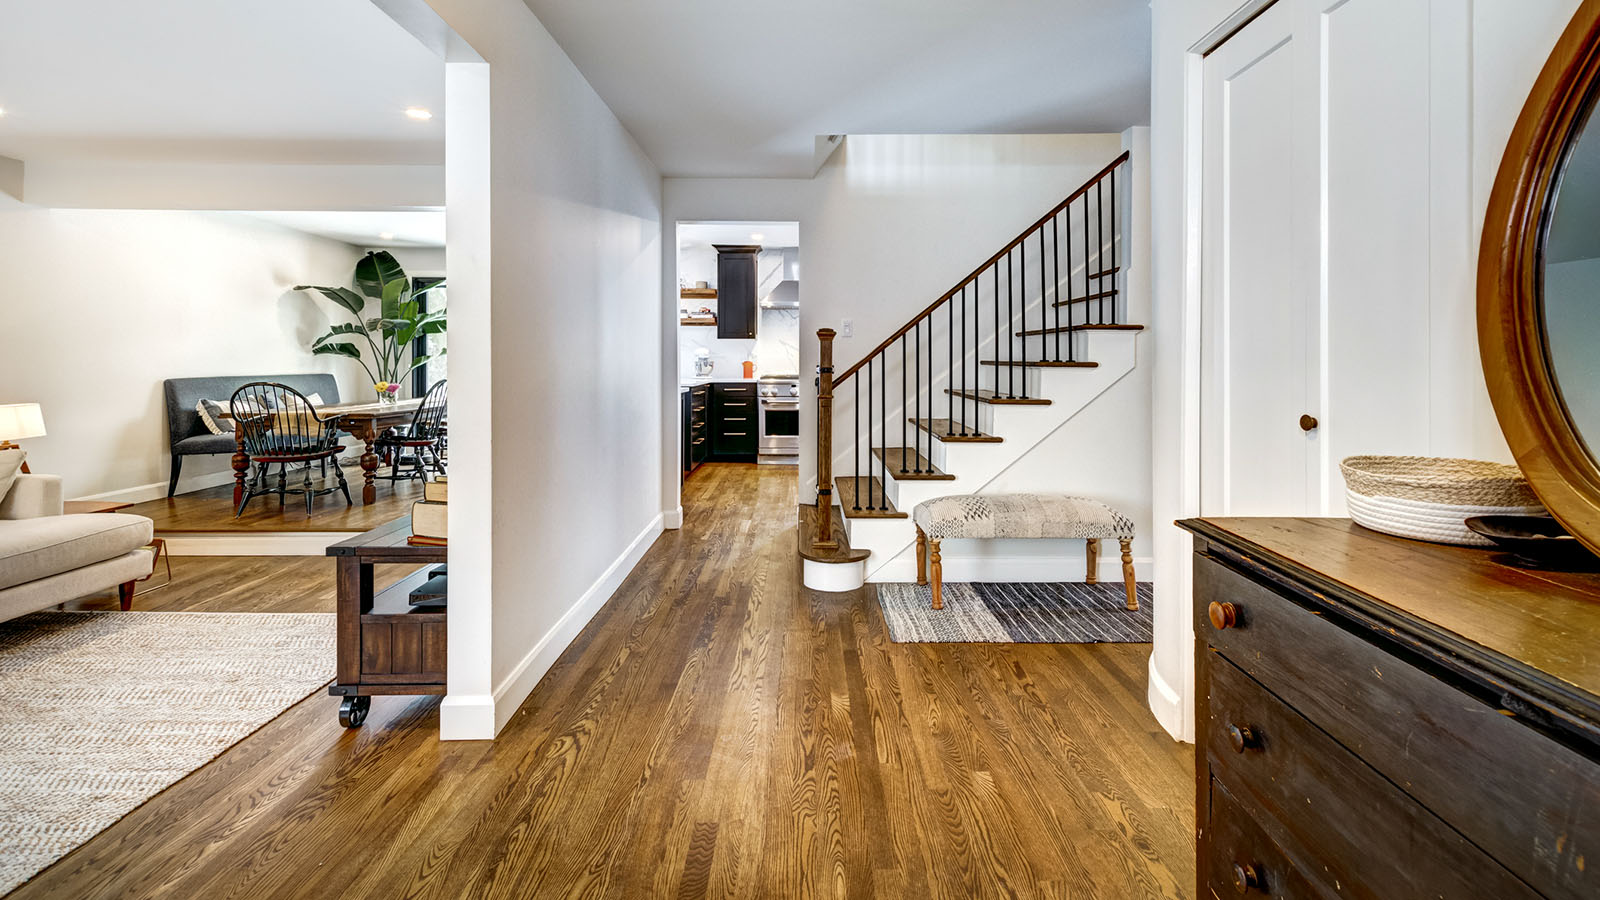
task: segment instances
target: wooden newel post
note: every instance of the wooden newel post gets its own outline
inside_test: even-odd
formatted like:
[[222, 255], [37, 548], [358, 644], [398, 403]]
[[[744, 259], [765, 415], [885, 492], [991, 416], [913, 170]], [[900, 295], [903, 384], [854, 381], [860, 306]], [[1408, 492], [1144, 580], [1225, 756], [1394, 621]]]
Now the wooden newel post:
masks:
[[831, 471], [832, 441], [833, 350], [832, 345], [836, 332], [830, 328], [821, 328], [817, 333], [820, 343], [817, 385], [818, 391], [817, 456], [816, 547], [826, 549], [838, 548], [838, 541], [831, 535], [832, 513], [832, 489], [833, 481]]

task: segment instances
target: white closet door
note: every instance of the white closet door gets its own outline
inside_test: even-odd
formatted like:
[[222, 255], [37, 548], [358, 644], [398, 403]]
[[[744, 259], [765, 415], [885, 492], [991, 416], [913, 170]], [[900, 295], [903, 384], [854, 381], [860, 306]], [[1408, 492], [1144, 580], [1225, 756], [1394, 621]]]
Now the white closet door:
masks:
[[1314, 438], [1300, 428], [1300, 415], [1312, 412], [1309, 401], [1316, 285], [1306, 284], [1305, 241], [1296, 233], [1305, 185], [1304, 110], [1298, 107], [1305, 54], [1316, 50], [1297, 47], [1294, 3], [1285, 1], [1270, 7], [1203, 60], [1203, 92], [1201, 415], [1203, 515], [1303, 515], [1315, 512], [1311, 494]]

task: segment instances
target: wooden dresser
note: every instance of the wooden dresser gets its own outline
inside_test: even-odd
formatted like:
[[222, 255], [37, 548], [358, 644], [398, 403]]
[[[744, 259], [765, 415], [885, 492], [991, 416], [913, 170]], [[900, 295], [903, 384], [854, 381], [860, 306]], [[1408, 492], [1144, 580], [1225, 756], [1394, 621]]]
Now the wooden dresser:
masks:
[[1600, 575], [1541, 572], [1512, 567], [1495, 551], [1427, 544], [1379, 535], [1341, 519], [1237, 519], [1191, 519], [1180, 524], [1197, 536], [1194, 566], [1197, 698], [1197, 817], [1199, 897], [1434, 898], [1600, 898]]

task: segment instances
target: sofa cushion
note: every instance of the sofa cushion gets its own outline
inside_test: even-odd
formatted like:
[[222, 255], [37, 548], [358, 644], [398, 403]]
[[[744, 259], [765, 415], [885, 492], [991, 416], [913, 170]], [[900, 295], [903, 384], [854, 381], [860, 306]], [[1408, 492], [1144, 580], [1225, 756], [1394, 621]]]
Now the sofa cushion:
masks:
[[147, 518], [135, 515], [94, 513], [43, 517], [18, 520], [0, 520], [0, 590], [121, 556], [149, 543], [153, 535], [153, 523]]
[[235, 450], [237, 445], [235, 437], [231, 434], [219, 435], [206, 434], [189, 437], [179, 441], [173, 448], [178, 455], [189, 455], [223, 453], [231, 453]]
[[21, 466], [27, 457], [25, 451], [18, 449], [0, 450], [0, 501], [6, 496], [20, 471]]

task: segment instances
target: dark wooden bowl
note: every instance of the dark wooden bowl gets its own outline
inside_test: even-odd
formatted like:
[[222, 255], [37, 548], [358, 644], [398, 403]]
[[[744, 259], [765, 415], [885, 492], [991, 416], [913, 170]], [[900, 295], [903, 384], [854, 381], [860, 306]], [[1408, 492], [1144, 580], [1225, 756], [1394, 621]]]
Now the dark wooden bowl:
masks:
[[1498, 515], [1469, 517], [1464, 523], [1468, 529], [1493, 541], [1498, 546], [1521, 558], [1546, 567], [1589, 569], [1600, 567], [1600, 560], [1551, 516]]

